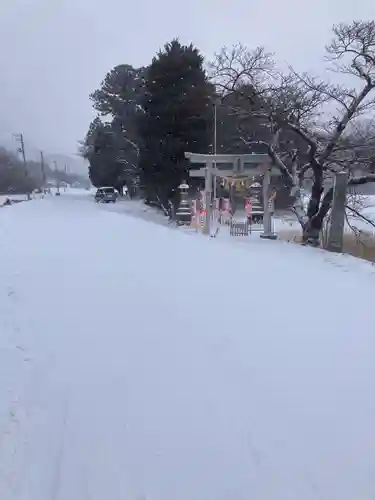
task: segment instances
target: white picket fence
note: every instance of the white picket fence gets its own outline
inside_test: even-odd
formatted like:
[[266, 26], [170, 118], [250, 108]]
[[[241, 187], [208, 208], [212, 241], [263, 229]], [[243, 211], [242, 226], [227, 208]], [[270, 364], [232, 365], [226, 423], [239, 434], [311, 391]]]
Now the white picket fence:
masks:
[[249, 225], [247, 221], [238, 221], [232, 220], [230, 226], [230, 235], [233, 236], [248, 236], [249, 232]]

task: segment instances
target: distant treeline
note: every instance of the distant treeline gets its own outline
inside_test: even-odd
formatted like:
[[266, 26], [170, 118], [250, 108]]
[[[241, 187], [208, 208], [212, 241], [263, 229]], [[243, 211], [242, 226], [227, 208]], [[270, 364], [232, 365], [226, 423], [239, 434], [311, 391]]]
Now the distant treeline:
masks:
[[26, 169], [24, 162], [14, 153], [0, 146], [0, 193], [23, 193], [32, 192], [33, 190], [42, 188], [46, 183], [66, 182], [70, 184], [74, 183], [87, 184], [87, 181], [82, 177], [76, 174], [70, 173], [63, 171], [55, 171], [46, 163], [43, 170], [41, 162], [29, 161], [26, 164]]

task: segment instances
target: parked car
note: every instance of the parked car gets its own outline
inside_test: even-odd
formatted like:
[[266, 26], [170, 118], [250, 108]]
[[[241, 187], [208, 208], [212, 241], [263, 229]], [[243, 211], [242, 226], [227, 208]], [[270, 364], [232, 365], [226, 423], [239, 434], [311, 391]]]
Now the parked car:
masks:
[[118, 194], [116, 190], [112, 187], [99, 187], [95, 195], [95, 198], [96, 202], [107, 203], [115, 203], [117, 199]]

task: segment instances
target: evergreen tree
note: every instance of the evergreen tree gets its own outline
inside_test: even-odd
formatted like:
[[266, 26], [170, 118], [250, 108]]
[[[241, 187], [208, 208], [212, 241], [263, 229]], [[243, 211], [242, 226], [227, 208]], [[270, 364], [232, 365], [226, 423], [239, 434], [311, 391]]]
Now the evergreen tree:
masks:
[[112, 186], [121, 191], [124, 184], [123, 173], [123, 164], [120, 160], [118, 154], [118, 146], [116, 142], [116, 135], [111, 123], [102, 123], [100, 119], [96, 118], [91, 124], [82, 149], [82, 154], [89, 162], [89, 174], [92, 184], [97, 187], [104, 186]]
[[208, 82], [203, 66], [203, 59], [198, 50], [191, 45], [187, 46], [181, 45], [178, 40], [174, 40], [163, 48], [153, 60], [147, 72], [145, 95], [142, 102], [144, 113], [139, 121], [139, 134], [141, 138], [141, 154], [140, 163], [141, 177], [146, 196], [165, 204], [171, 199], [179, 183], [188, 177], [185, 151], [208, 153], [212, 134], [212, 105], [210, 100], [214, 90]]
[[118, 124], [120, 125], [125, 136], [136, 143], [138, 142], [137, 125], [137, 116], [142, 113], [141, 102], [144, 96], [145, 78], [147, 72], [147, 68], [134, 68], [126, 63], [115, 67], [106, 75], [99, 89], [93, 92], [90, 96], [94, 108], [103, 117], [109, 117]]
[[[114, 67], [105, 77], [100, 88], [90, 95], [94, 109], [100, 114], [90, 125], [87, 135], [81, 146], [81, 155], [89, 160], [90, 166], [89, 172], [92, 182], [96, 185], [106, 184], [115, 186], [120, 192], [125, 184], [129, 187], [129, 194], [133, 193], [138, 175], [138, 163], [139, 157], [138, 116], [143, 113], [141, 103], [144, 93], [146, 68], [134, 68], [130, 65], [124, 64]], [[100, 117], [111, 120], [104, 125]]]

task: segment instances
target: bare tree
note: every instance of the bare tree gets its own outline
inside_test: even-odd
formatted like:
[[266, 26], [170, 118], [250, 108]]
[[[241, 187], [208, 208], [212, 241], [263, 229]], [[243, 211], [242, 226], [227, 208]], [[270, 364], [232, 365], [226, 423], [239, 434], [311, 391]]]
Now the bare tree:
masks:
[[[274, 164], [280, 169], [296, 200], [294, 210], [303, 229], [303, 238], [306, 243], [318, 245], [324, 219], [331, 208], [333, 189], [324, 192], [324, 177], [343, 169], [350, 171], [349, 185], [358, 185], [375, 181], [375, 173], [356, 175], [350, 167], [359, 158], [355, 154], [361, 147], [353, 148], [353, 142], [349, 139], [359, 122], [364, 120], [375, 108], [375, 21], [355, 21], [349, 24], [341, 24], [333, 27], [333, 39], [326, 49], [326, 61], [332, 71], [355, 77], [353, 87], [329, 83], [306, 74], [299, 74], [291, 68], [287, 75], [277, 71], [272, 56], [261, 47], [252, 51], [241, 45], [236, 45], [233, 49], [223, 48], [210, 65], [211, 77], [223, 97], [235, 93], [247, 98], [250, 104], [249, 108], [232, 110], [238, 114], [249, 113], [269, 129], [268, 152]], [[302, 188], [307, 177], [312, 179], [312, 187], [309, 202], [306, 211], [302, 198], [303, 192]], [[280, 139], [286, 130], [299, 139], [298, 147], [293, 140], [286, 144]], [[252, 91], [244, 93], [242, 89], [251, 87]], [[368, 158], [367, 165], [374, 159]]]

